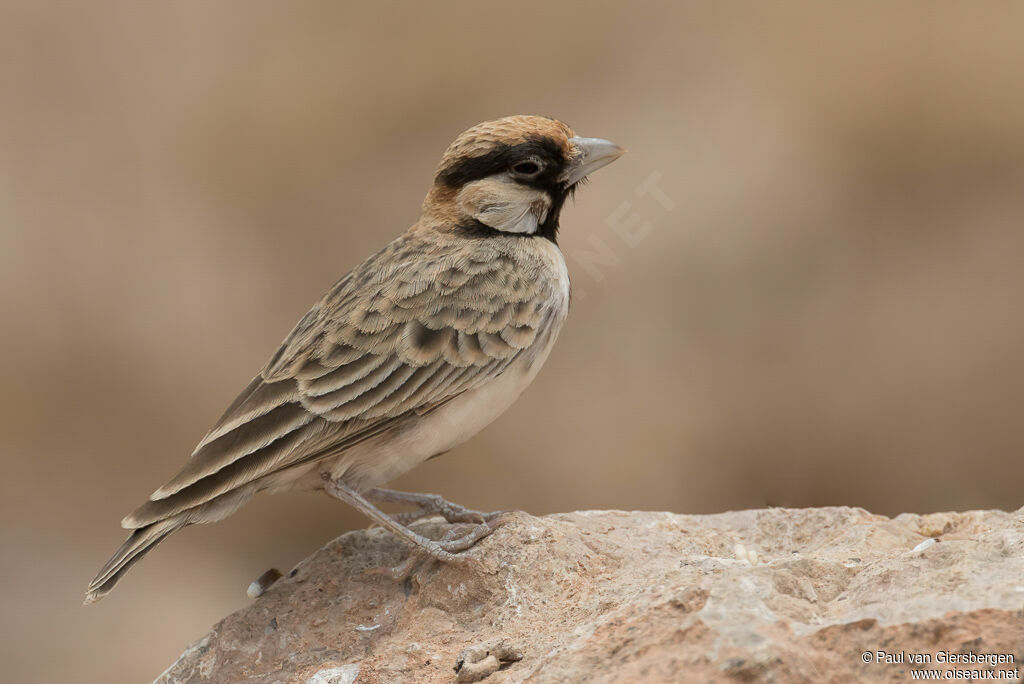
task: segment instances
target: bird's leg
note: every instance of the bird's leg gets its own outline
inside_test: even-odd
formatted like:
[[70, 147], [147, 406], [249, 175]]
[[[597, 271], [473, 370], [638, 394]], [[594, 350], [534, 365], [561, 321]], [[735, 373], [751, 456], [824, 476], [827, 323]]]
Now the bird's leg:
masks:
[[434, 541], [417, 533], [374, 506], [367, 498], [349, 486], [324, 476], [324, 489], [328, 494], [345, 502], [357, 509], [373, 521], [421, 551], [438, 560], [449, 562], [461, 560], [456, 554], [467, 549], [494, 531], [499, 525], [499, 520], [495, 518], [476, 525], [467, 533], [456, 538], [449, 538], [450, 534], [440, 541]]
[[368, 490], [365, 494], [366, 498], [373, 501], [415, 505], [419, 510], [412, 512], [400, 513], [393, 516], [401, 523], [407, 525], [424, 517], [435, 514], [440, 514], [448, 523], [465, 522], [473, 522], [478, 523], [489, 522], [507, 511], [497, 511], [486, 513], [466, 508], [447, 500], [436, 494], [425, 494], [405, 492], [380, 488]]

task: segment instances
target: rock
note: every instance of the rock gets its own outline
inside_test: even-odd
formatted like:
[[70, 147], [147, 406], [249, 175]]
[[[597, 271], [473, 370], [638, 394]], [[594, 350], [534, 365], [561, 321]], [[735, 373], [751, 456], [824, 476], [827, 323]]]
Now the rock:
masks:
[[[788, 682], [909, 681], [909, 669], [1019, 670], [1024, 653], [1024, 510], [902, 515], [892, 519], [851, 508], [757, 510], [698, 516], [643, 512], [595, 511], [537, 517], [510, 513], [508, 523], [469, 552], [469, 562], [454, 564], [423, 563], [406, 581], [395, 581], [372, 569], [396, 565], [409, 555], [406, 546], [380, 529], [356, 531], [332, 541], [266, 590], [261, 598], [220, 622], [156, 681], [163, 683], [256, 681], [362, 684], [400, 682], [636, 682], [751, 681]], [[419, 531], [438, 536], [447, 528], [442, 522], [417, 524]], [[931, 658], [931, 664], [912, 664], [918, 656]]]

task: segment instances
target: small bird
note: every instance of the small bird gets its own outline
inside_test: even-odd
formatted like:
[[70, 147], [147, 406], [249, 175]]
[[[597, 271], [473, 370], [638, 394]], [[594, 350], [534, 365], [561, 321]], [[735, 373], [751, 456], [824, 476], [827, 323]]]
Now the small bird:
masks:
[[[499, 514], [469, 510], [434, 495], [406, 493], [381, 488], [386, 482], [464, 442], [504, 412], [534, 378], [547, 357], [568, 313], [570, 289], [566, 264], [556, 242], [562, 206], [588, 174], [616, 160], [625, 150], [604, 139], [579, 137], [562, 121], [540, 116], [513, 116], [479, 124], [460, 134], [443, 155], [417, 224], [339, 280], [302, 318], [266, 364], [200, 442], [181, 471], [121, 522], [132, 534], [88, 585], [86, 604], [104, 597], [134, 564], [170, 534], [191, 524], [216, 522], [235, 512], [257, 492], [290, 489], [321, 490], [351, 505], [414, 547], [418, 554], [449, 562], [499, 526]], [[436, 513], [451, 522], [476, 523], [461, 536], [432, 540], [409, 528], [412, 521]], [[386, 502], [416, 506], [417, 511], [389, 516], [374, 504]]]

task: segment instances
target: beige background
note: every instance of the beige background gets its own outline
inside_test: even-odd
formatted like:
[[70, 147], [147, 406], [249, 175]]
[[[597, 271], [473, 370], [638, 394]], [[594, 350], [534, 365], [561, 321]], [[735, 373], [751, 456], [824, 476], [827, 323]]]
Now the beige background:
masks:
[[[535, 513], [604, 508], [708, 512], [759, 506], [856, 505], [881, 513], [1020, 506], [1024, 384], [1024, 271], [1024, 12], [1019, 4], [857, 3], [844, 10], [817, 5], [479, 3], [350, 7], [323, 2], [4, 3], [0, 16], [0, 417], [0, 603], [4, 612], [0, 652], [6, 682], [137, 682], [152, 679], [220, 616], [246, 602], [245, 585], [270, 566], [286, 569], [331, 537], [365, 523], [342, 505], [309, 494], [262, 498], [228, 521], [177, 535], [144, 560], [111, 597], [88, 610], [79, 605], [85, 584], [123, 538], [117, 521], [177, 469], [195, 443], [305, 310], [336, 278], [413, 222], [441, 151], [458, 132], [481, 120], [514, 113], [554, 114], [586, 135], [611, 138], [631, 153], [598, 175], [564, 214], [562, 239], [578, 293], [569, 323], [539, 380], [506, 416], [470, 443], [395, 483], [484, 508], [520, 507]], [[608, 221], [631, 221], [644, 238], [628, 247]], [[673, 207], [635, 190], [653, 176]], [[607, 263], [595, 267], [585, 254], [597, 250]]]

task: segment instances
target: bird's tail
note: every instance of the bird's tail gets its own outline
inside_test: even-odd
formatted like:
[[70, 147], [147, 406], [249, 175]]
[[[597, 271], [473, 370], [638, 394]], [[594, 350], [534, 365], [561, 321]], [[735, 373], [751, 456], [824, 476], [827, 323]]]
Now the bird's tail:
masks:
[[96, 602], [108, 593], [131, 567], [155, 546], [169, 535], [187, 524], [184, 514], [158, 521], [135, 530], [107, 562], [88, 586], [84, 602], [86, 605]]

